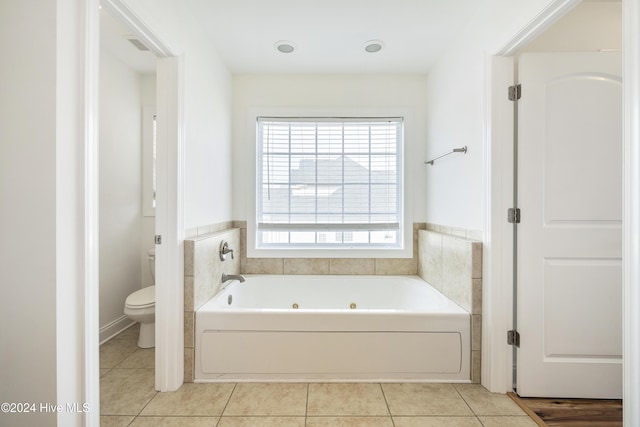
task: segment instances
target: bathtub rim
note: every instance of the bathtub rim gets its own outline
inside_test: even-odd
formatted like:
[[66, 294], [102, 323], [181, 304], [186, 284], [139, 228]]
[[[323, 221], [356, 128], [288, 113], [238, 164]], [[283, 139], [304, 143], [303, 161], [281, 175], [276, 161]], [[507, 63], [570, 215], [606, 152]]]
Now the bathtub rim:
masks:
[[[296, 275], [274, 274], [244, 274], [246, 280], [265, 277], [270, 278], [284, 277], [302, 279], [308, 278], [357, 279], [373, 279], [378, 280], [398, 278], [408, 279], [420, 286], [426, 285], [430, 291], [434, 292], [447, 301], [447, 311], [414, 310], [382, 309], [355, 309], [359, 313], [369, 312], [382, 315], [402, 315], [406, 313], [424, 314], [471, 315], [469, 311], [447, 296], [424, 279], [417, 275]], [[247, 313], [287, 313], [293, 311], [300, 313], [330, 313], [334, 314], [352, 312], [353, 310], [345, 308], [300, 308], [296, 309], [288, 308], [256, 308], [216, 306], [215, 302], [226, 292], [239, 288], [246, 284], [233, 279], [221, 288], [207, 301], [194, 312]]]

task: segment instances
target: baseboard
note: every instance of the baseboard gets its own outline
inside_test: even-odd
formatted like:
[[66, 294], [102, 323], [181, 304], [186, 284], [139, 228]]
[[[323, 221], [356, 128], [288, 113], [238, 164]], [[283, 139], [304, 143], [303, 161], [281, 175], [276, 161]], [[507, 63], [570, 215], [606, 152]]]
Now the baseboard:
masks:
[[99, 332], [99, 336], [100, 344], [102, 344], [135, 324], [135, 322], [130, 319], [125, 315], [124, 315], [119, 318], [100, 328]]

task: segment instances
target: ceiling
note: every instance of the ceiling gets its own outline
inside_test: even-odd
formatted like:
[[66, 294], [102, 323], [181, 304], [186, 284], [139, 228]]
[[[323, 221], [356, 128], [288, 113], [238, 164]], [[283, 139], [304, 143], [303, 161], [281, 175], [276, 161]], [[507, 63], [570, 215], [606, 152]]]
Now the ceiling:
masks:
[[[241, 74], [273, 73], [362, 74], [426, 74], [463, 29], [469, 26], [484, 2], [479, 0], [181, 0], [204, 30], [207, 43], [218, 52], [232, 73]], [[156, 58], [152, 53], [139, 50], [127, 40], [133, 37], [128, 30], [102, 10], [101, 46], [142, 74], [155, 73]], [[273, 45], [280, 40], [288, 40], [296, 46], [295, 51], [287, 54], [278, 52]], [[381, 40], [385, 47], [377, 53], [365, 53], [364, 46], [368, 40]], [[583, 0], [587, 2], [620, 2], [620, 0]]]
[[[426, 73], [471, 18], [481, 1], [475, 0], [181, 0], [186, 3], [206, 32], [210, 42], [233, 73]], [[297, 48], [293, 53], [284, 54], [277, 51], [273, 44], [281, 39], [293, 42]], [[384, 48], [379, 53], [366, 53], [364, 43], [372, 39], [384, 41]]]

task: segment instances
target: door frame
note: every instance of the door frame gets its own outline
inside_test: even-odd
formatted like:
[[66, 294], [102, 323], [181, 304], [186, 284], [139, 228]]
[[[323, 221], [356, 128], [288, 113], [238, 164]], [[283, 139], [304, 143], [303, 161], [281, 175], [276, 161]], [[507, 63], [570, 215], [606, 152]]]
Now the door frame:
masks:
[[157, 143], [156, 235], [162, 236], [162, 244], [156, 245], [155, 270], [156, 300], [155, 327], [156, 331], [155, 364], [155, 388], [159, 391], [175, 391], [182, 385], [184, 378], [184, 317], [183, 313], [184, 283], [184, 260], [183, 249], [184, 233], [183, 192], [184, 184], [183, 79], [183, 56], [177, 54], [122, 0], [102, 0], [102, 5], [112, 16], [123, 24], [157, 56], [156, 81], [156, 113], [158, 118]]
[[[486, 199], [484, 268], [485, 274], [485, 296], [483, 304], [483, 349], [482, 384], [491, 391], [503, 393], [510, 390], [512, 382], [512, 362], [511, 347], [506, 344], [506, 331], [512, 328], [511, 310], [513, 298], [511, 277], [513, 258], [509, 256], [512, 243], [511, 225], [506, 222], [506, 209], [510, 203], [513, 189], [512, 146], [513, 122], [512, 111], [505, 102], [506, 88], [515, 82], [513, 55], [582, 0], [555, 0], [538, 17], [506, 41], [500, 51], [485, 56], [486, 136], [484, 163]], [[623, 338], [623, 399], [631, 402], [640, 400], [640, 300], [640, 263], [629, 261], [640, 259], [640, 117], [640, 4], [640, 0], [623, 0], [623, 88], [624, 198], [623, 253], [623, 293], [624, 297]], [[640, 408], [629, 405], [624, 408], [624, 425], [640, 424]]]

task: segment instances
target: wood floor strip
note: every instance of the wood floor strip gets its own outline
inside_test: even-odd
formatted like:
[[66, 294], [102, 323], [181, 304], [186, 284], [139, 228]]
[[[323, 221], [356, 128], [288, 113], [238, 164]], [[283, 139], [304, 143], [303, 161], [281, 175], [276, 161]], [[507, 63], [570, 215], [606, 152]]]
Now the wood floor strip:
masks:
[[531, 409], [527, 406], [517, 394], [512, 392], [508, 392], [507, 394], [532, 420], [542, 427], [547, 427], [547, 424]]
[[621, 400], [601, 399], [567, 399], [545, 398], [523, 398], [511, 392], [507, 393], [539, 426], [554, 427], [622, 427], [622, 414], [623, 404]]

